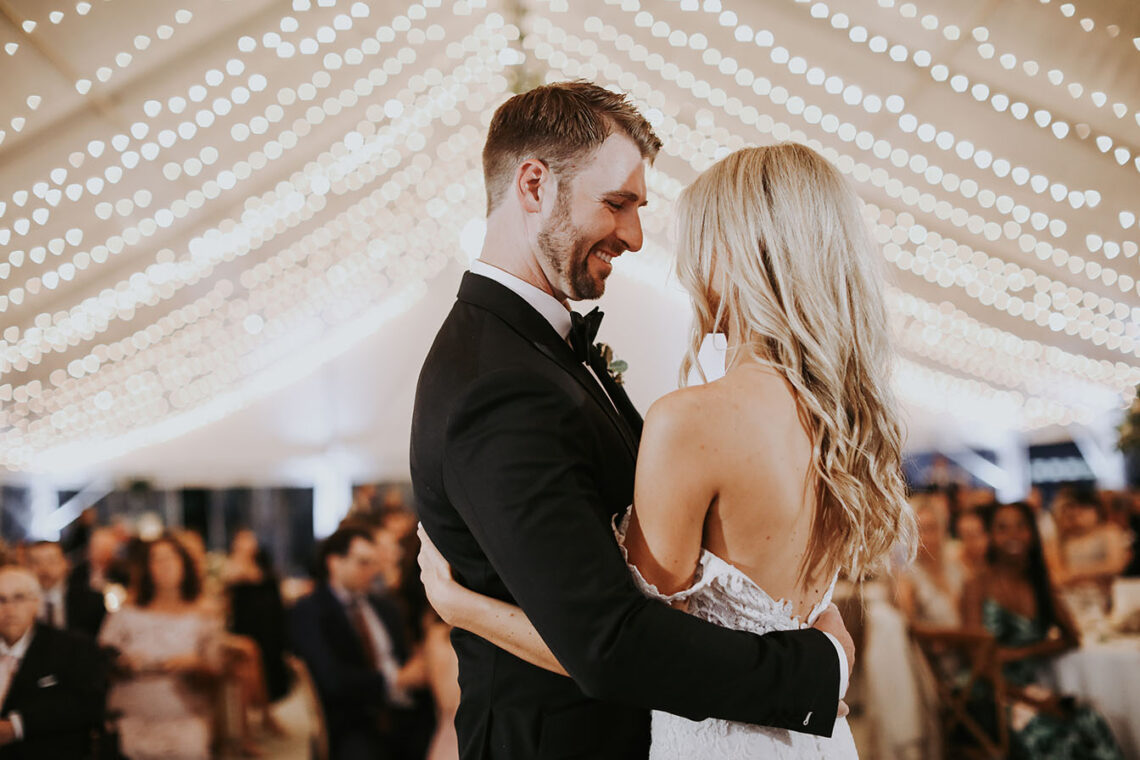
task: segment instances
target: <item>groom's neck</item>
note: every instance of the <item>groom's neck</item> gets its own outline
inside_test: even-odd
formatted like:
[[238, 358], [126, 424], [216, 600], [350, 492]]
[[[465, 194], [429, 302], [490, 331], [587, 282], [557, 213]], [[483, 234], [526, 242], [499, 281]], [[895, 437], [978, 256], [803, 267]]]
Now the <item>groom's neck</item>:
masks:
[[512, 216], [509, 209], [501, 208], [493, 212], [487, 221], [487, 227], [483, 246], [479, 258], [483, 262], [509, 273], [560, 300], [565, 300], [551, 285], [534, 254], [525, 233], [525, 226], [522, 219]]

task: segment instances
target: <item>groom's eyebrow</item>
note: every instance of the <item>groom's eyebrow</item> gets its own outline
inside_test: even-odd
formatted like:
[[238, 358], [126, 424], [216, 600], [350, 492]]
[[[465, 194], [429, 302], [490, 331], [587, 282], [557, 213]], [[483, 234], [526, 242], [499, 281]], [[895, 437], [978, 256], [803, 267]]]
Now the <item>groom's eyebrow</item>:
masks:
[[626, 201], [636, 203], [639, 207], [643, 207], [648, 204], [648, 200], [642, 200], [638, 194], [633, 192], [621, 190], [607, 192], [606, 197], [615, 197], [620, 198]]

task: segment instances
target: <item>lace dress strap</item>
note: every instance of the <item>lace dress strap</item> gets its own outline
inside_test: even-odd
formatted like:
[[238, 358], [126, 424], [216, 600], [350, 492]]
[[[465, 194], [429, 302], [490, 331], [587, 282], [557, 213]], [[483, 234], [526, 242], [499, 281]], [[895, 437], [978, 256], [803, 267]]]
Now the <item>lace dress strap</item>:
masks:
[[690, 587], [672, 594], [665, 594], [660, 591], [657, 586], [646, 580], [635, 565], [630, 561], [625, 542], [632, 513], [632, 506], [625, 510], [623, 514], [614, 516], [611, 523], [618, 546], [637, 587], [645, 596], [661, 600], [667, 603], [683, 601], [707, 587], [716, 579], [715, 574], [705, 572], [704, 551], [694, 578], [694, 582]]

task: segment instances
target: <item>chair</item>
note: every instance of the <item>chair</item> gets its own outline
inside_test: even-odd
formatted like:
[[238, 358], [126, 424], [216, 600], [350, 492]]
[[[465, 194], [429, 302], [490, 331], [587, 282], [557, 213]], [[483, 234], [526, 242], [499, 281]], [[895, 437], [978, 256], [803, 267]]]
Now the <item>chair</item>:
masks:
[[[997, 647], [993, 636], [987, 632], [952, 629], [937, 629], [911, 626], [910, 635], [917, 648], [920, 659], [933, 677], [938, 703], [940, 720], [947, 757], [998, 760], [1008, 757], [1010, 749], [1009, 727], [1006, 709], [1007, 688], [997, 656]], [[975, 698], [975, 687], [979, 683], [992, 689], [994, 713], [992, 717], [971, 712], [970, 707], [978, 704]], [[947, 660], [956, 660], [962, 667], [947, 667]]]
[[310, 727], [309, 743], [311, 760], [329, 760], [329, 743], [325, 716], [315, 684], [304, 662], [294, 655], [289, 654], [285, 656], [287, 664], [295, 674], [297, 686], [303, 693], [308, 713], [313, 716], [313, 723]]

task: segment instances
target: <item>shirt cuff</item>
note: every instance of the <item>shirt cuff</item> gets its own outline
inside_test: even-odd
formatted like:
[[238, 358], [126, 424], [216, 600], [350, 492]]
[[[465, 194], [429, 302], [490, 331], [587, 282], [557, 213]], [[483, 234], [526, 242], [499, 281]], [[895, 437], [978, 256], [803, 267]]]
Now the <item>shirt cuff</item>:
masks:
[[838, 656], [840, 673], [839, 698], [841, 701], [845, 696], [848, 688], [849, 672], [848, 660], [845, 651], [835, 636], [829, 633], [824, 633], [835, 648]]
[[11, 723], [16, 740], [23, 740], [24, 734], [21, 715], [17, 712], [12, 712], [8, 714], [7, 718]]

